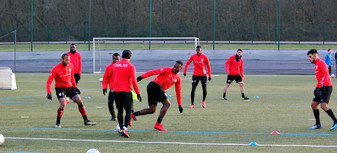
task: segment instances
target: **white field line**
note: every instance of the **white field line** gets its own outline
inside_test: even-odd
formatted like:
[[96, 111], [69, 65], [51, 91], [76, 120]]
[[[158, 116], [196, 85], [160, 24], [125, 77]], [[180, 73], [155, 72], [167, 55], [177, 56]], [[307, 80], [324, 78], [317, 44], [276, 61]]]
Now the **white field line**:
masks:
[[[21, 140], [31, 140], [46, 141], [44, 140], [51, 141], [63, 141], [82, 142], [103, 142], [108, 143], [106, 142], [115, 143], [130, 143], [149, 144], [163, 144], [182, 145], [194, 145], [213, 146], [250, 146], [250, 144], [246, 144], [226, 143], [204, 143], [184, 142], [171, 142], [151, 141], [131, 141], [111, 140], [98, 140], [78, 139], [69, 139], [49, 138], [34, 138], [16, 137], [6, 137], [6, 139]], [[268, 144], [260, 144], [257, 146], [262, 147], [303, 147], [322, 148], [337, 148], [337, 146], [331, 145], [288, 145]]]

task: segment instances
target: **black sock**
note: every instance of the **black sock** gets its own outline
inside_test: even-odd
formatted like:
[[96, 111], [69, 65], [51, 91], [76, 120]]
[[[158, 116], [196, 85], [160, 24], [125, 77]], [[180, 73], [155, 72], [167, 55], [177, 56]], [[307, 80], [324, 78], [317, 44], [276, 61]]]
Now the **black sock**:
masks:
[[57, 119], [56, 124], [59, 125], [60, 123], [61, 117], [57, 117]]
[[87, 115], [83, 115], [85, 116], [82, 116], [85, 123], [86, 122], [88, 121]]
[[316, 121], [316, 125], [320, 125], [320, 120], [319, 113], [319, 109], [315, 110], [313, 108], [313, 113]]
[[139, 116], [140, 115], [140, 111], [135, 112], [134, 113], [133, 112], [134, 116]]
[[161, 123], [163, 119], [163, 117], [158, 116], [158, 118], [157, 123]]
[[223, 98], [226, 98], [226, 93], [223, 93]]
[[325, 112], [331, 117], [331, 118], [334, 122], [335, 124], [336, 122], [336, 118], [332, 110], [330, 109]]
[[245, 97], [244, 93], [241, 93], [243, 99]]

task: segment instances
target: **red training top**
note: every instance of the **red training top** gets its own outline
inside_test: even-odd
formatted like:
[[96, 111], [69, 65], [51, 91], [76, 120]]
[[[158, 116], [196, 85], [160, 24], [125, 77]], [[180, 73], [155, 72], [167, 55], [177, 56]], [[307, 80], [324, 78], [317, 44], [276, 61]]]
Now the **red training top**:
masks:
[[182, 103], [181, 98], [181, 79], [179, 73], [173, 73], [173, 68], [165, 67], [166, 68], [155, 69], [147, 72], [142, 75], [143, 78], [146, 78], [154, 75], [158, 75], [155, 79], [150, 82], [155, 82], [160, 85], [163, 89], [163, 90], [167, 90], [169, 88], [174, 84], [175, 84], [175, 89], [177, 97], [177, 102], [180, 107]]
[[329, 71], [327, 66], [324, 61], [318, 58], [317, 58], [314, 63], [315, 65], [315, 74], [318, 82], [316, 86], [316, 88], [319, 88], [323, 86], [323, 85], [326, 86], [333, 86], [329, 75]]
[[243, 58], [242, 58], [238, 61], [236, 61], [236, 53], [235, 55], [228, 57], [230, 58], [226, 61], [225, 65], [225, 69], [227, 73], [228, 71], [228, 75], [241, 75], [242, 78], [244, 78], [243, 62]]
[[61, 62], [54, 67], [50, 73], [46, 84], [47, 92], [47, 93], [51, 93], [51, 85], [54, 78], [55, 78], [55, 88], [72, 87], [77, 88], [77, 86], [74, 77], [73, 66], [70, 62], [68, 66], [64, 66]]
[[80, 75], [81, 75], [82, 71], [82, 59], [80, 53], [79, 54], [76, 50], [75, 54], [71, 54], [70, 50], [67, 54], [70, 56], [70, 63], [72, 63], [74, 67], [74, 73], [76, 73]]
[[121, 92], [131, 92], [132, 88], [131, 87], [131, 82], [134, 89], [137, 94], [140, 94], [136, 78], [136, 72], [135, 68], [132, 64], [127, 61], [127, 59], [122, 59], [122, 60], [112, 65], [112, 86], [110, 86], [114, 91]]
[[195, 54], [190, 57], [190, 58], [187, 62], [185, 66], [183, 74], [186, 74], [188, 67], [193, 60], [194, 64], [194, 70], [193, 75], [200, 76], [206, 76], [206, 65], [207, 67], [209, 78], [211, 78], [211, 69], [208, 57], [206, 55], [202, 54], [198, 55], [199, 54]]
[[113, 70], [112, 72], [112, 67], [114, 63], [112, 62], [111, 64], [107, 66], [103, 77], [102, 85], [102, 89], [107, 89], [107, 85], [109, 84], [109, 88], [112, 89], [112, 82], [113, 84], [112, 78]]

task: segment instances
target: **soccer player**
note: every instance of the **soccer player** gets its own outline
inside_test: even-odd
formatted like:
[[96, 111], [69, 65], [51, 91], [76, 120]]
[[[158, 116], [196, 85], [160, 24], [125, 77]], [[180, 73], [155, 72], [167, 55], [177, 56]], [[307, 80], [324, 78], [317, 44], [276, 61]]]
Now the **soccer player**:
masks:
[[225, 69], [228, 74], [226, 87], [225, 85], [224, 89], [223, 98], [225, 100], [227, 100], [226, 95], [228, 88], [234, 79], [240, 86], [240, 88], [242, 99], [245, 100], [249, 100], [249, 98], [244, 96], [246, 95], [243, 93], [245, 92], [244, 85], [244, 81], [243, 83], [244, 77], [243, 62], [242, 53], [242, 49], [238, 49], [236, 54], [230, 57], [229, 58], [226, 62], [225, 65]]
[[[178, 72], [182, 69], [183, 63], [180, 61], [176, 61], [176, 63], [173, 68], [165, 67], [166, 68], [155, 69], [147, 72], [137, 78], [138, 82], [142, 80], [143, 78], [147, 78], [154, 75], [158, 75], [155, 79], [150, 82], [147, 87], [148, 99], [148, 103], [149, 107], [133, 113], [131, 117], [136, 116], [148, 114], [153, 114], [155, 111], [157, 106], [157, 102], [161, 102], [163, 105], [161, 109], [156, 123], [153, 128], [160, 130], [161, 131], [166, 131], [168, 130], [164, 129], [161, 123], [167, 111], [171, 104], [169, 100], [165, 91], [169, 88], [174, 84], [175, 84], [175, 88], [177, 99], [178, 107], [181, 114], [183, 111], [181, 99], [181, 80], [180, 76]], [[132, 121], [131, 119], [130, 126]]]
[[202, 54], [202, 48], [201, 46], [197, 46], [196, 50], [196, 54], [192, 55], [188, 61], [187, 62], [184, 69], [183, 75], [186, 76], [186, 72], [191, 62], [193, 61], [194, 65], [194, 70], [192, 78], [192, 82], [191, 99], [191, 103], [190, 108], [194, 108], [194, 100], [196, 87], [198, 86], [199, 81], [201, 81], [203, 92], [202, 107], [205, 108], [206, 106], [205, 100], [207, 95], [207, 79], [206, 66], [207, 68], [209, 77], [208, 80], [211, 81], [211, 69], [208, 57], [204, 54]]
[[307, 54], [308, 58], [311, 63], [315, 64], [315, 74], [317, 79], [317, 83], [316, 87], [314, 91], [314, 97], [310, 107], [312, 107], [314, 116], [315, 116], [316, 124], [312, 127], [309, 129], [317, 129], [321, 128], [321, 126], [319, 114], [319, 110], [318, 105], [320, 104], [321, 108], [328, 114], [333, 121], [333, 125], [330, 129], [330, 130], [334, 130], [337, 126], [337, 121], [335, 116], [333, 112], [329, 107], [328, 105], [333, 88], [333, 87], [329, 74], [327, 65], [318, 57], [318, 53], [316, 49], [311, 49]]
[[73, 65], [74, 71], [74, 75], [76, 84], [78, 84], [78, 80], [79, 81], [81, 77], [80, 78], [82, 71], [82, 58], [80, 53], [78, 52], [77, 52], [76, 48], [76, 44], [72, 43], [70, 46], [70, 51], [66, 53], [70, 56], [70, 63], [74, 64]]
[[60, 121], [63, 114], [66, 103], [65, 99], [65, 95], [71, 98], [74, 102], [78, 104], [78, 109], [82, 116], [84, 121], [84, 125], [96, 125], [96, 122], [91, 122], [93, 121], [88, 120], [87, 113], [80, 96], [80, 91], [77, 87], [74, 77], [74, 70], [73, 66], [70, 62], [70, 56], [67, 54], [63, 54], [61, 59], [61, 63], [57, 64], [52, 70], [48, 78], [46, 85], [47, 90], [47, 94], [46, 98], [52, 100], [51, 89], [51, 84], [55, 77], [55, 88], [57, 97], [60, 104], [60, 106], [57, 111], [56, 129], [57, 128], [61, 128], [61, 126]]
[[328, 50], [328, 52], [325, 57], [325, 62], [328, 67], [329, 73], [330, 76], [331, 74], [331, 64], [332, 66], [331, 57], [331, 53], [332, 51], [330, 47]]
[[[112, 69], [113, 73], [112, 78], [112, 82], [113, 96], [115, 100], [118, 112], [117, 117], [119, 123], [120, 129], [119, 133], [123, 136], [128, 138], [129, 136], [127, 132], [127, 128], [131, 120], [132, 108], [133, 103], [131, 83], [133, 87], [137, 94], [137, 98], [141, 103], [141, 97], [136, 78], [136, 71], [134, 66], [130, 63], [129, 63], [131, 58], [132, 52], [129, 50], [124, 50], [122, 54], [122, 60], [112, 65]], [[126, 113], [125, 118], [125, 123], [123, 120], [123, 112], [124, 108]]]
[[113, 104], [114, 102], [113, 94], [112, 83], [112, 71], [111, 67], [114, 66], [112, 65], [120, 61], [120, 55], [118, 53], [114, 53], [112, 56], [113, 61], [112, 62], [111, 64], [107, 66], [103, 77], [102, 86], [103, 90], [103, 94], [104, 96], [107, 92], [107, 86], [109, 83], [110, 91], [108, 97], [108, 106], [111, 117], [110, 121], [116, 121], [117, 119], [115, 113]]

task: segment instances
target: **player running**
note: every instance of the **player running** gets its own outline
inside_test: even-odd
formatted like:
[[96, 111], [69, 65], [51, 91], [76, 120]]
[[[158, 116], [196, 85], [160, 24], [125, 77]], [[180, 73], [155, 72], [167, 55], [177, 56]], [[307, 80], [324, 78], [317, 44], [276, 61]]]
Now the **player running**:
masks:
[[84, 121], [84, 125], [96, 125], [96, 122], [91, 122], [93, 121], [88, 120], [87, 113], [80, 96], [80, 91], [77, 87], [74, 77], [74, 70], [73, 66], [70, 62], [70, 56], [67, 54], [63, 54], [61, 59], [61, 63], [57, 64], [52, 70], [48, 78], [46, 85], [47, 90], [47, 94], [46, 98], [52, 100], [51, 89], [51, 84], [55, 77], [55, 88], [57, 97], [60, 104], [60, 106], [57, 111], [56, 129], [57, 128], [61, 128], [61, 126], [60, 121], [63, 114], [66, 103], [65, 96], [70, 97], [74, 102], [78, 104], [78, 109], [82, 116]]
[[[134, 66], [130, 63], [129, 63], [131, 58], [132, 52], [129, 50], [124, 50], [122, 54], [122, 60], [112, 65], [111, 69], [112, 69], [113, 73], [112, 78], [112, 82], [113, 96], [116, 102], [117, 109], [118, 111], [117, 118], [119, 123], [120, 129], [119, 133], [123, 136], [128, 138], [129, 136], [127, 132], [127, 128], [131, 120], [132, 109], [133, 101], [132, 94], [131, 89], [132, 91], [131, 82], [133, 87], [137, 94], [137, 98], [141, 103], [141, 97], [136, 78], [136, 70]], [[126, 113], [125, 118], [125, 123], [123, 119], [123, 114], [124, 108]]]
[[249, 100], [249, 98], [244, 96], [246, 95], [243, 93], [245, 92], [244, 85], [244, 81], [243, 83], [244, 77], [243, 62], [242, 53], [242, 49], [238, 49], [236, 54], [232, 56], [226, 61], [225, 65], [225, 69], [228, 74], [226, 87], [225, 85], [224, 89], [223, 98], [225, 100], [227, 100], [226, 95], [228, 88], [233, 81], [234, 79], [240, 86], [241, 95], [243, 100]]
[[108, 97], [108, 106], [111, 117], [110, 121], [116, 121], [117, 119], [115, 113], [113, 104], [114, 102], [113, 94], [112, 83], [112, 68], [110, 67], [114, 66], [112, 65], [120, 61], [120, 55], [118, 53], [114, 53], [112, 56], [112, 58], [113, 60], [111, 64], [107, 66], [103, 77], [102, 86], [103, 94], [104, 96], [107, 92], [107, 86], [109, 83], [110, 91]]
[[333, 112], [328, 106], [328, 105], [333, 88], [333, 86], [330, 77], [327, 65], [318, 57], [318, 53], [316, 49], [312, 49], [307, 53], [308, 57], [308, 58], [311, 63], [315, 64], [315, 74], [317, 79], [317, 83], [316, 87], [314, 91], [314, 97], [311, 106], [312, 107], [314, 116], [315, 116], [316, 124], [312, 127], [309, 129], [320, 129], [321, 127], [320, 119], [319, 114], [319, 110], [318, 105], [320, 104], [321, 108], [328, 114], [333, 121], [333, 125], [330, 129], [330, 130], [334, 130], [337, 126], [337, 121], [335, 116]]
[[[166, 68], [155, 69], [147, 72], [137, 78], [138, 82], [142, 80], [143, 78], [147, 78], [154, 75], [158, 75], [155, 79], [150, 82], [147, 87], [148, 99], [148, 103], [149, 107], [133, 113], [132, 118], [135, 116], [143, 115], [148, 114], [153, 114], [155, 111], [157, 106], [157, 102], [161, 102], [163, 105], [160, 111], [160, 113], [157, 121], [155, 125], [154, 126], [155, 129], [157, 129], [161, 131], [166, 131], [168, 130], [164, 129], [161, 123], [167, 111], [171, 104], [169, 100], [165, 91], [169, 88], [174, 84], [175, 84], [175, 88], [177, 99], [178, 107], [181, 114], [183, 111], [181, 99], [181, 80], [180, 76], [178, 72], [182, 69], [183, 63], [179, 60], [180, 61], [176, 61], [176, 63], [173, 68], [165, 67]], [[132, 119], [130, 122], [130, 127], [131, 125]]]
[[194, 70], [192, 78], [192, 82], [191, 99], [191, 103], [190, 108], [194, 108], [194, 100], [196, 87], [198, 86], [199, 81], [201, 81], [203, 92], [202, 107], [205, 108], [206, 106], [205, 100], [207, 95], [207, 78], [206, 67], [207, 65], [208, 74], [209, 76], [208, 81], [211, 81], [211, 69], [208, 57], [204, 54], [202, 54], [202, 50], [201, 46], [197, 46], [196, 50], [196, 54], [192, 55], [188, 61], [187, 62], [184, 69], [183, 75], [186, 76], [186, 72], [191, 62], [193, 61], [194, 65]]

